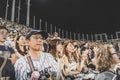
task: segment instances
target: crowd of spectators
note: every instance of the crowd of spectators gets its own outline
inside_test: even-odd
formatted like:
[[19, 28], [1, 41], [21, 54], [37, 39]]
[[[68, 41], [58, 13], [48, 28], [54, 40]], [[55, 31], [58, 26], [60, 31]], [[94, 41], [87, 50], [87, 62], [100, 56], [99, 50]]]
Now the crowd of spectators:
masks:
[[119, 41], [99, 42], [83, 41], [73, 40], [67, 40], [60, 38], [57, 32], [54, 33], [52, 37], [47, 32], [43, 30], [34, 30], [24, 25], [23, 25], [0, 18], [0, 69], [0, 80], [120, 80], [120, 51], [120, 43]]

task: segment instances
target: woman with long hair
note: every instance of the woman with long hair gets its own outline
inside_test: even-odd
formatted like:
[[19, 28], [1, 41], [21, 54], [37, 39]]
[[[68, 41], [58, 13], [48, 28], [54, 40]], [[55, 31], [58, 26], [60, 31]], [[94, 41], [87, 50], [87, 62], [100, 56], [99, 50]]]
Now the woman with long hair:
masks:
[[49, 53], [51, 53], [56, 60], [62, 57], [63, 53], [62, 55], [63, 49], [63, 44], [61, 40], [59, 39], [55, 39], [50, 41], [50, 46]]
[[97, 50], [96, 55], [96, 60], [95, 64], [96, 62], [96, 67], [97, 69], [100, 73], [96, 76], [95, 80], [114, 80], [114, 79], [116, 75], [114, 73], [114, 68], [116, 64], [120, 62], [119, 59], [119, 57], [118, 57], [116, 52], [115, 49], [112, 44], [105, 44], [103, 45], [99, 45], [99, 50]]
[[65, 77], [69, 76], [72, 80], [72, 76], [79, 74], [80, 74], [81, 71], [84, 65], [84, 60], [82, 60], [80, 64], [79, 59], [79, 58], [75, 51], [75, 47], [73, 43], [73, 41], [69, 40], [70, 41], [66, 41], [64, 44], [64, 48], [63, 53], [64, 54], [63, 59], [64, 63], [62, 64], [64, 64], [63, 68], [62, 72], [63, 70], [63, 74]]
[[50, 44], [50, 46], [49, 50], [50, 48], [49, 53], [51, 53], [57, 63], [58, 63], [57, 68], [58, 68], [57, 71], [57, 75], [56, 80], [63, 80], [63, 77], [61, 73], [63, 63], [62, 65], [63, 60], [62, 62], [63, 58], [62, 60], [63, 54], [63, 44], [61, 40], [59, 39], [54, 39], [52, 40], [51, 40], [49, 44]]
[[25, 41], [25, 36], [23, 35], [19, 35], [21, 36], [17, 36], [15, 44], [15, 47], [18, 57], [22, 57], [22, 56], [26, 55], [26, 50], [27, 52]]

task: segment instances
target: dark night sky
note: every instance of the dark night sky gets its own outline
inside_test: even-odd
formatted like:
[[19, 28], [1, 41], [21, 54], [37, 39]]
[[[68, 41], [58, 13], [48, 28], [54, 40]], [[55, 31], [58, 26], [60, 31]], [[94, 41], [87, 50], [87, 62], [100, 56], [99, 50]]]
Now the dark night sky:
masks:
[[[120, 31], [120, 7], [119, 2], [118, 2], [114, 0], [80, 0], [31, 0], [31, 17], [35, 16], [34, 15], [38, 18], [41, 18], [47, 21], [48, 21], [49, 24], [53, 24], [60, 28], [64, 28], [65, 30], [77, 32], [84, 33], [98, 33], [109, 32]], [[26, 3], [22, 3], [23, 6]], [[22, 1], [25, 2], [25, 0]], [[23, 11], [25, 11], [24, 9]]]
[[[119, 31], [120, 29], [120, 7], [119, 3], [112, 0], [111, 1], [109, 0], [108, 1], [104, 0], [103, 1], [101, 0], [97, 1], [99, 0], [32, 0], [31, 3], [33, 3], [32, 11], [34, 12], [33, 15], [37, 15], [41, 17], [42, 17], [47, 20], [51, 23], [58, 25], [62, 25], [66, 28], [64, 29], [71, 29], [78, 32], [89, 33], [95, 33], [108, 32]], [[71, 28], [68, 28], [69, 27]]]

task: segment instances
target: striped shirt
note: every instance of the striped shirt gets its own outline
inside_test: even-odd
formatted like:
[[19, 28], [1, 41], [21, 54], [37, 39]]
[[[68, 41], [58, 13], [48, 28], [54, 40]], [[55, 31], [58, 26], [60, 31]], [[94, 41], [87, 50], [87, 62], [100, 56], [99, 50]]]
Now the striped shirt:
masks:
[[[38, 59], [32, 59], [32, 60], [35, 70], [40, 71], [45, 69], [46, 68], [51, 67], [50, 70], [51, 71], [57, 72], [57, 64], [52, 55], [48, 53], [42, 52], [40, 54], [40, 58]], [[15, 72], [16, 80], [30, 80], [30, 74], [31, 72], [30, 67], [27, 60], [26, 56], [24, 57], [23, 57], [16, 61], [15, 66], [14, 64], [15, 70]]]

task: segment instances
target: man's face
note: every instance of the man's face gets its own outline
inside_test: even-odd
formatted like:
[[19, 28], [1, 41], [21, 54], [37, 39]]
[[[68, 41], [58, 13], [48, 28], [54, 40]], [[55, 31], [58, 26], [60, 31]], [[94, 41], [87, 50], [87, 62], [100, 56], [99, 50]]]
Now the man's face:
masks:
[[28, 42], [29, 48], [35, 51], [42, 51], [43, 47], [43, 36], [42, 38], [41, 34], [34, 34], [36, 35], [32, 35], [29, 40]]
[[7, 37], [8, 37], [8, 31], [5, 29], [0, 29], [0, 40], [1, 42], [5, 42]]

